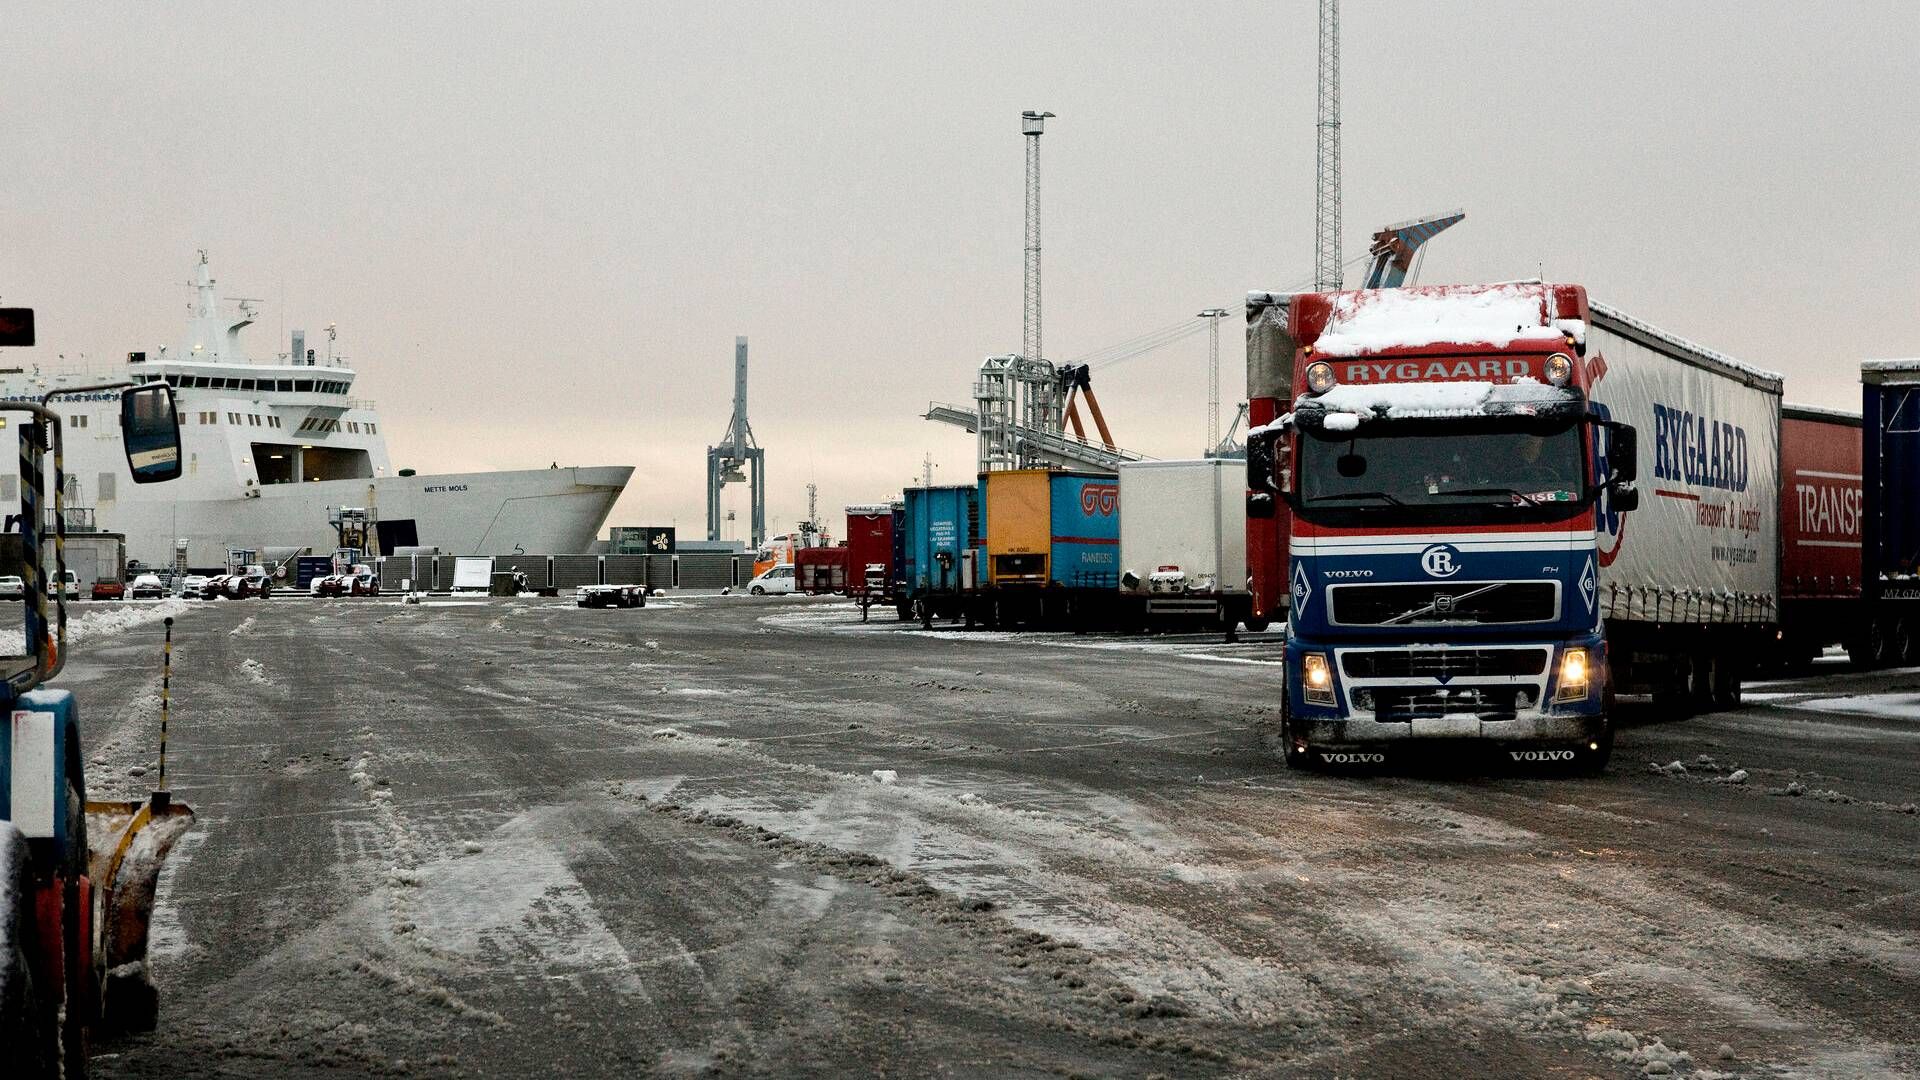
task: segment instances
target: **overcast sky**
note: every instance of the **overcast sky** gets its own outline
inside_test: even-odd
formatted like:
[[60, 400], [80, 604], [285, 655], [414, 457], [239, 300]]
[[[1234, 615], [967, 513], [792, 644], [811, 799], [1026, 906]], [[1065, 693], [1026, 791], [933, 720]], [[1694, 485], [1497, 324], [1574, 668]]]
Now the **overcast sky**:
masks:
[[[1239, 311], [1247, 289], [1298, 286], [1312, 270], [1315, 2], [1249, 4], [198, 4], [10, 5], [0, 45], [0, 300], [38, 308], [40, 347], [7, 352], [5, 363], [112, 357], [182, 337], [194, 249], [209, 248], [223, 292], [266, 299], [246, 340], [257, 357], [286, 349], [284, 330], [336, 324], [364, 395], [378, 401], [395, 464], [427, 472], [602, 463], [639, 467], [611, 522], [703, 529], [704, 448], [726, 428], [734, 335], [752, 338], [751, 422], [767, 454], [775, 531], [803, 517], [809, 479], [827, 511], [896, 494], [931, 451], [942, 483], [971, 478], [973, 437], [918, 419], [930, 399], [965, 403], [980, 358], [1021, 344], [1022, 108], [1057, 112], [1044, 137], [1046, 353], [1067, 361], [1215, 305]], [[1346, 251], [1356, 257], [1378, 225], [1458, 207], [1469, 217], [1430, 246], [1422, 282], [1481, 281], [1544, 273], [1718, 350], [1787, 374], [1789, 400], [1857, 408], [1857, 360], [1920, 353], [1920, 10], [1911, 3], [1473, 2], [1347, 2], [1343, 15]], [[1095, 385], [1120, 442], [1155, 457], [1192, 456], [1203, 445], [1207, 339], [1200, 335], [1098, 374]], [[1241, 390], [1241, 322], [1222, 324], [1224, 397]]]

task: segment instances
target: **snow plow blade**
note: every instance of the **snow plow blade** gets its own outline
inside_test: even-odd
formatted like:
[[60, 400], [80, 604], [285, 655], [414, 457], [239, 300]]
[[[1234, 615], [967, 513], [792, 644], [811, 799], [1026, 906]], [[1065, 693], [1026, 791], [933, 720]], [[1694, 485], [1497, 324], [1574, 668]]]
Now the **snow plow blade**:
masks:
[[149, 928], [159, 874], [168, 854], [196, 820], [193, 810], [184, 804], [171, 801], [166, 792], [157, 792], [147, 801], [90, 801], [86, 803], [90, 874], [98, 901], [96, 964], [102, 978], [99, 1028], [117, 1031], [152, 1031], [157, 1017], [157, 996], [147, 964]]

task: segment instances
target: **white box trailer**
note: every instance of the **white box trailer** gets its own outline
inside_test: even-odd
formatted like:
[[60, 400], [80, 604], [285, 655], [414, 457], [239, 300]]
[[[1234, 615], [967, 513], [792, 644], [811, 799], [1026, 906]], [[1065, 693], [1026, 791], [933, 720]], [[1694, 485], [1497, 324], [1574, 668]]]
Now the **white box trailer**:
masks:
[[1119, 548], [1120, 588], [1123, 600], [1134, 605], [1129, 617], [1153, 622], [1195, 618], [1219, 627], [1246, 621], [1250, 613], [1246, 553], [1245, 462], [1237, 459], [1126, 462], [1119, 466], [1121, 519]]
[[1595, 410], [1605, 418], [1631, 425], [1637, 431], [1639, 505], [1629, 514], [1612, 513], [1603, 497], [1595, 514], [1598, 599], [1601, 616], [1614, 623], [1767, 628], [1779, 622], [1779, 488], [1781, 381], [1778, 375], [1751, 367], [1650, 326], [1599, 303], [1591, 303], [1592, 323], [1584, 343], [1586, 356], [1604, 358], [1604, 366], [1588, 388]]

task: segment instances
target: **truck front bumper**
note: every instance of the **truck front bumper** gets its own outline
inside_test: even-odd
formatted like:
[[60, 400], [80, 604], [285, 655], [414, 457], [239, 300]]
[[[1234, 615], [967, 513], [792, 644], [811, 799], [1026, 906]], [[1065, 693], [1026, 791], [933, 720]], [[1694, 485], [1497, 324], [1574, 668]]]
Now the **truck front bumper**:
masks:
[[[1468, 740], [1520, 744], [1575, 744], [1595, 741], [1606, 733], [1604, 646], [1596, 635], [1571, 641], [1438, 643], [1325, 646], [1295, 640], [1288, 645], [1289, 710], [1292, 735], [1320, 748], [1335, 749], [1426, 740]], [[1311, 701], [1301, 676], [1305, 659], [1317, 653], [1334, 683]], [[1587, 659], [1585, 689], [1562, 688], [1562, 662], [1570, 650], [1583, 650]]]

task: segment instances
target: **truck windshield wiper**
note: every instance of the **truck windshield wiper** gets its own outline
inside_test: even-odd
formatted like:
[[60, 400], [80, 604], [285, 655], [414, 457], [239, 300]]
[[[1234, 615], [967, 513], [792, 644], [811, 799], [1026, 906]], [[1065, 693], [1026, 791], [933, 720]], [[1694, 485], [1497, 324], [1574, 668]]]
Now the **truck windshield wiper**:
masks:
[[1487, 487], [1468, 489], [1457, 489], [1435, 492], [1441, 496], [1474, 496], [1503, 495], [1510, 496], [1529, 505], [1541, 505], [1541, 500], [1511, 488], [1499, 487]]
[[1334, 499], [1357, 498], [1373, 498], [1385, 501], [1393, 505], [1404, 505], [1403, 501], [1387, 492], [1375, 490], [1357, 491], [1340, 492], [1314, 497], [1306, 501], [1315, 503]]

